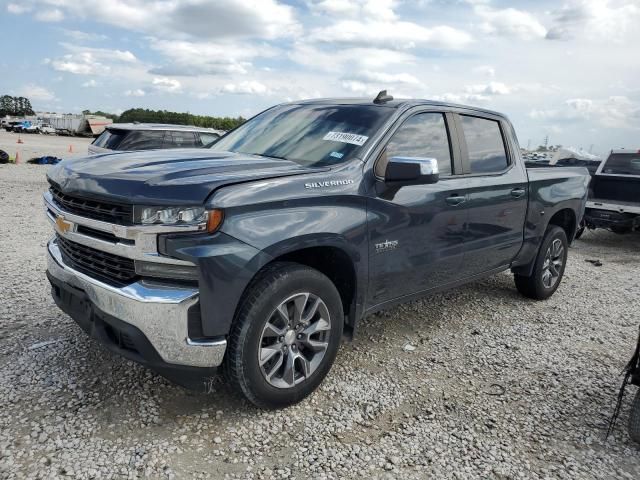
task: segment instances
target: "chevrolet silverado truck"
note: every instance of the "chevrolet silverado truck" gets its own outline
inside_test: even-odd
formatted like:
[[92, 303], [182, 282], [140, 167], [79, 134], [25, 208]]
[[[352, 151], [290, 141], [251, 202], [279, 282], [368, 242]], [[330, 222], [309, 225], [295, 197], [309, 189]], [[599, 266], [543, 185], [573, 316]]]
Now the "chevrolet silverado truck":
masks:
[[640, 150], [617, 149], [612, 151], [606, 160], [601, 163], [592, 180], [590, 187], [590, 195], [587, 203], [582, 230], [585, 226], [590, 229], [601, 228], [606, 228], [618, 234], [622, 234], [640, 229]]
[[298, 402], [317, 388], [332, 366], [342, 339], [352, 337], [361, 318], [374, 312], [510, 269], [517, 289], [528, 298], [546, 299], [556, 291], [563, 276], [569, 247], [586, 205], [589, 174], [584, 168], [525, 168], [511, 122], [503, 115], [482, 109], [421, 100], [395, 100], [383, 92], [374, 99], [323, 99], [281, 104], [258, 114], [208, 148], [115, 153], [64, 161], [49, 170], [43, 207], [56, 232], [48, 245], [48, 274], [55, 303], [93, 337], [114, 352], [145, 365], [181, 385], [204, 388], [219, 369], [238, 391], [260, 408], [279, 408]]

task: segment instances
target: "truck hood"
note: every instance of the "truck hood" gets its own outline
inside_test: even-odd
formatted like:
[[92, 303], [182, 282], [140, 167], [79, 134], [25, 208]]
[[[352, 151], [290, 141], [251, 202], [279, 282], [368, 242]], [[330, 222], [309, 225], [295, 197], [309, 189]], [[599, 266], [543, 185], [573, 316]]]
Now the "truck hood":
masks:
[[305, 168], [292, 161], [228, 152], [215, 152], [208, 149], [173, 149], [103, 154], [85, 158], [65, 160], [49, 170], [48, 179], [66, 193], [106, 198], [132, 204], [161, 205], [191, 205], [203, 203], [214, 190], [223, 186], [238, 183], [320, 171], [325, 169]]

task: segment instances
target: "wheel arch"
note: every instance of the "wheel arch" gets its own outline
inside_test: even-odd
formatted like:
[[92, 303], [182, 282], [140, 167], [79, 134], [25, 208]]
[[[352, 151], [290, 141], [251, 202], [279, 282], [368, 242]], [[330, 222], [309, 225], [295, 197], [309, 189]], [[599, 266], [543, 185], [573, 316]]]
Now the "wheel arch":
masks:
[[577, 225], [577, 221], [575, 213], [572, 209], [568, 208], [563, 208], [554, 213], [550, 219], [547, 226], [553, 225], [561, 227], [565, 232], [569, 245], [573, 241], [576, 230]]
[[362, 293], [357, 290], [364, 285], [358, 281], [358, 276], [363, 274], [359, 270], [360, 261], [358, 255], [342, 246], [328, 244], [288, 249], [284, 251], [279, 251], [277, 255], [273, 255], [270, 260], [257, 272], [247, 286], [241, 298], [245, 296], [246, 291], [251, 287], [255, 280], [261, 276], [263, 272], [277, 262], [291, 262], [307, 266], [316, 270], [328, 277], [340, 294], [345, 318], [345, 333], [352, 335], [355, 327], [356, 321], [360, 314]]

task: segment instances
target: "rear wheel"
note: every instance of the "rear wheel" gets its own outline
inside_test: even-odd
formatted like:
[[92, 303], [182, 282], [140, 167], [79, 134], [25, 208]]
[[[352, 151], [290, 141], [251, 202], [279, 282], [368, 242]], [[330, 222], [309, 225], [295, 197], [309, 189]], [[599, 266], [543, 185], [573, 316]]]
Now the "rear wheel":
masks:
[[516, 286], [519, 292], [527, 297], [540, 300], [549, 298], [557, 289], [562, 279], [565, 269], [568, 251], [568, 244], [566, 234], [562, 228], [557, 226], [549, 226], [542, 241], [535, 263], [533, 271], [531, 276], [524, 276], [516, 274], [514, 277]]
[[266, 269], [250, 287], [232, 328], [224, 365], [228, 379], [249, 401], [262, 408], [281, 408], [301, 401], [318, 387], [332, 366], [340, 344], [344, 319], [341, 298], [334, 285], [326, 276], [314, 269], [294, 263], [278, 262]]

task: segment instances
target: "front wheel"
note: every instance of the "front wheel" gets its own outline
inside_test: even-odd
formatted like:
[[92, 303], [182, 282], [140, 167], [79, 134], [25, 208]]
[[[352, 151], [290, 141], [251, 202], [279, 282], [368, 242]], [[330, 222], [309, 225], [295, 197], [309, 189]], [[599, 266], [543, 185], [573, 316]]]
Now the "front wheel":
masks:
[[228, 378], [234, 387], [256, 406], [271, 409], [285, 407], [301, 401], [318, 387], [330, 369], [336, 356], [341, 341], [344, 319], [341, 298], [334, 284], [319, 271], [303, 265], [286, 262], [277, 262], [263, 271], [245, 294], [245, 298], [235, 320], [229, 338], [224, 367]]
[[568, 252], [568, 243], [565, 231], [561, 227], [555, 226], [549, 226], [546, 231], [536, 258], [534, 268], [531, 276], [524, 276], [516, 274], [514, 277], [516, 286], [520, 293], [529, 298], [540, 300], [549, 298], [556, 290], [560, 284], [563, 276], [566, 264]]

